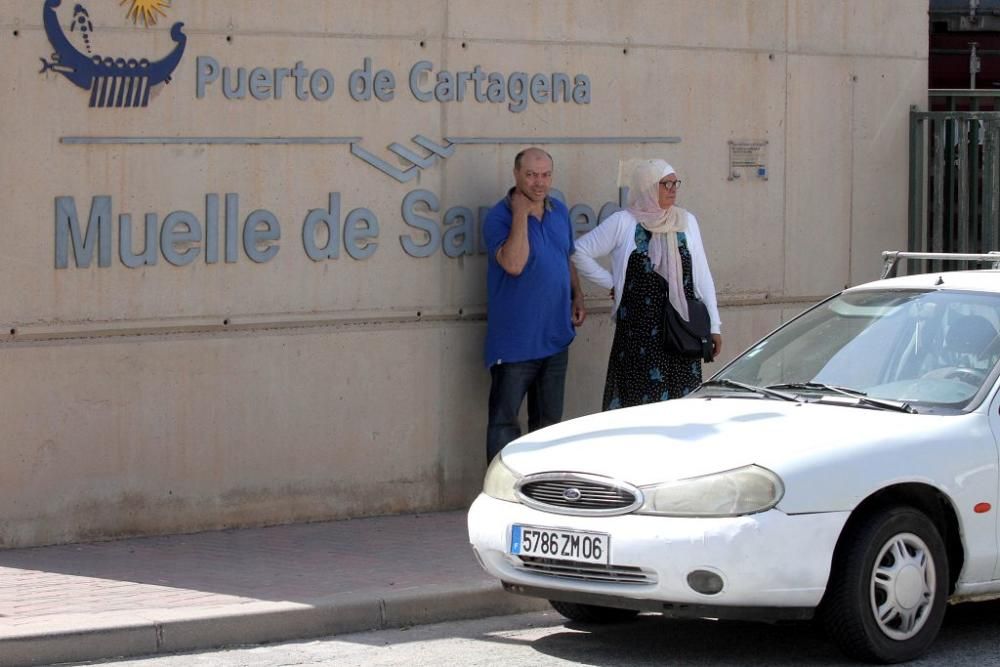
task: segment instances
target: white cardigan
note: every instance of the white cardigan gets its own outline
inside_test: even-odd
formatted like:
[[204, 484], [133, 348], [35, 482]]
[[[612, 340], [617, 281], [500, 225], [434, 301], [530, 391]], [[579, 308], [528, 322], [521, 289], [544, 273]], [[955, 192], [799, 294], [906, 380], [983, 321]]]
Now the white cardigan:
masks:
[[[596, 284], [607, 289], [614, 288], [615, 312], [620, 304], [629, 257], [636, 247], [635, 238], [636, 219], [624, 209], [608, 217], [595, 228], [576, 240], [572, 259], [579, 273]], [[714, 283], [709, 268], [697, 222], [694, 215], [687, 211], [685, 232], [687, 247], [692, 257], [692, 275], [695, 293], [705, 304], [710, 316], [712, 333], [721, 333], [721, 326]], [[611, 256], [611, 273], [600, 265], [595, 258]]]

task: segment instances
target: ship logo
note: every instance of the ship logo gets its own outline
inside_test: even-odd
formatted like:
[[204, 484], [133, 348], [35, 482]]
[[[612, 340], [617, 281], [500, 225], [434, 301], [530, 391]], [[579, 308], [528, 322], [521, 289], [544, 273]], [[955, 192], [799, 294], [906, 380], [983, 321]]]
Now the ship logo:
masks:
[[[172, 74], [178, 65], [185, 49], [187, 38], [182, 31], [183, 23], [178, 21], [171, 26], [170, 35], [176, 46], [161, 60], [152, 62], [145, 58], [134, 58], [103, 56], [94, 52], [92, 41], [93, 26], [86, 8], [81, 4], [76, 4], [69, 31], [81, 33], [84, 48], [83, 52], [73, 44], [60, 24], [57, 10], [63, 0], [45, 0], [43, 8], [43, 23], [46, 34], [54, 50], [49, 60], [42, 58], [41, 74], [49, 70], [61, 74], [74, 84], [90, 92], [89, 106], [123, 108], [148, 106], [151, 89], [161, 84], [170, 82]], [[163, 15], [161, 7], [166, 5], [148, 0], [136, 0], [128, 12], [134, 23], [138, 17], [147, 25], [156, 22], [155, 14], [145, 11], [151, 8]]]

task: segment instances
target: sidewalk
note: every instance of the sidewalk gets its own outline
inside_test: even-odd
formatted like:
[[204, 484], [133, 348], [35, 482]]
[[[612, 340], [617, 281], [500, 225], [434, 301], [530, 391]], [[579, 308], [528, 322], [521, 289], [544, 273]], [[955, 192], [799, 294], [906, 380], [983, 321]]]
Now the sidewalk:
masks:
[[541, 601], [510, 595], [479, 568], [467, 540], [464, 511], [375, 518], [0, 551], [0, 666], [11, 667], [183, 651], [317, 636], [456, 619], [509, 614], [545, 608]]

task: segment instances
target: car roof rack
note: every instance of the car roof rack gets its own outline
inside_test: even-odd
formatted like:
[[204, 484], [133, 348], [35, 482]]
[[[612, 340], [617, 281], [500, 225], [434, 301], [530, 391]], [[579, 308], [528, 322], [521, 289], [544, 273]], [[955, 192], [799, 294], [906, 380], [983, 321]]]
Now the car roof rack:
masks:
[[940, 260], [991, 262], [993, 269], [1000, 269], [1000, 251], [991, 251], [987, 253], [965, 253], [931, 252], [887, 251], [882, 251], [883, 262], [882, 279], [894, 276], [896, 272], [898, 259], [907, 259]]

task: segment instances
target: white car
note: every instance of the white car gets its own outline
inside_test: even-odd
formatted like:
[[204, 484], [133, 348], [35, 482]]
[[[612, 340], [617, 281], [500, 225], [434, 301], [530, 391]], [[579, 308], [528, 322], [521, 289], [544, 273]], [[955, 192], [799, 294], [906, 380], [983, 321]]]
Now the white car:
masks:
[[650, 610], [667, 616], [755, 619], [821, 619], [834, 640], [851, 657], [876, 662], [902, 662], [926, 652], [939, 630], [947, 603], [1000, 597], [998, 550], [998, 438], [1000, 434], [1000, 271], [959, 271], [887, 279], [848, 289], [803, 313], [750, 348], [687, 398], [586, 416], [528, 434], [509, 444], [488, 468], [484, 488], [467, 515], [470, 540], [483, 567], [512, 592], [549, 599], [557, 611], [576, 621], [616, 621]]

